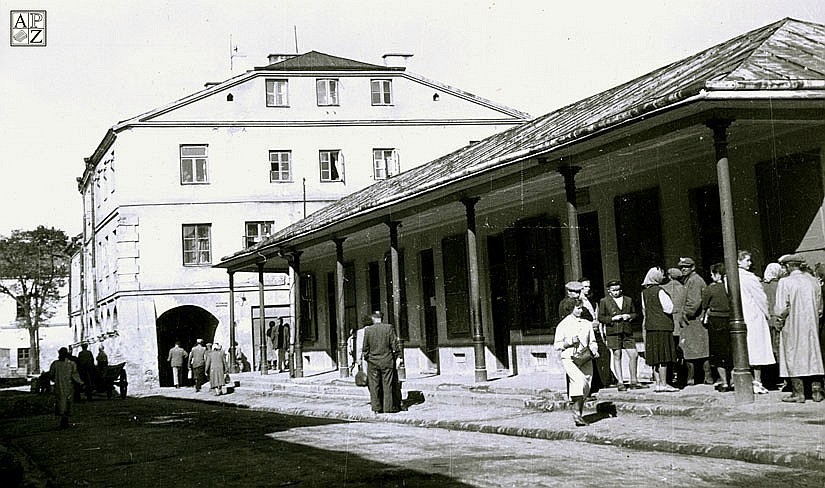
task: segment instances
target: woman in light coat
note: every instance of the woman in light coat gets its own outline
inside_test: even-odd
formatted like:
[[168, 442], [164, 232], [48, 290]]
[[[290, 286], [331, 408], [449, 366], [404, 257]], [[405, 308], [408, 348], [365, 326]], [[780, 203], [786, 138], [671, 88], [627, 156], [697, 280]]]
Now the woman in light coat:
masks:
[[750, 252], [741, 249], [738, 253], [738, 267], [743, 316], [747, 330], [747, 345], [749, 362], [753, 370], [753, 391], [758, 394], [765, 394], [769, 392], [762, 384], [761, 367], [777, 363], [773, 353], [769, 323], [770, 311], [766, 294], [759, 277], [750, 271], [752, 260]]
[[214, 390], [216, 395], [222, 395], [224, 386], [226, 382], [227, 365], [225, 356], [219, 343], [214, 343], [211, 350], [207, 351], [205, 368], [210, 384], [210, 389]]
[[554, 348], [560, 352], [561, 361], [569, 380], [569, 394], [574, 406], [573, 418], [576, 426], [585, 426], [589, 423], [583, 419], [582, 414], [585, 399], [589, 396], [591, 383], [593, 376], [593, 365], [591, 360], [579, 367], [575, 364], [572, 358], [575, 353], [585, 348], [589, 348], [594, 358], [598, 358], [598, 346], [591, 322], [581, 318], [583, 306], [581, 299], [575, 299], [573, 309], [570, 314], [560, 321], [556, 330]]

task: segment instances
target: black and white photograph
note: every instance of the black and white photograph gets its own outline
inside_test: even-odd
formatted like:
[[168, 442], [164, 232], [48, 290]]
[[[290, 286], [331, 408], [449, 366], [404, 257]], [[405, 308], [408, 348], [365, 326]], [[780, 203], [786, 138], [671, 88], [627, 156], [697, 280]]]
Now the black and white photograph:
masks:
[[9, 488], [108, 487], [659, 487], [822, 487], [825, 463], [825, 5], [821, 0], [712, 1], [322, 0], [123, 0], [0, 0], [8, 40], [0, 45], [0, 483]]

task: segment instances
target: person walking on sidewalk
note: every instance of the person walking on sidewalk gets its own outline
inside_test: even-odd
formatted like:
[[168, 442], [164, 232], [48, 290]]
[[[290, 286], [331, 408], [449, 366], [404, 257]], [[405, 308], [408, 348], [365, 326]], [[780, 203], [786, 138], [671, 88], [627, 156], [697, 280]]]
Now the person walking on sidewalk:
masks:
[[202, 386], [205, 382], [205, 366], [207, 349], [203, 345], [203, 339], [198, 338], [196, 341], [196, 345], [191, 349], [189, 356], [189, 365], [192, 371], [195, 384], [194, 386], [196, 392], [200, 392]]
[[384, 315], [379, 311], [374, 311], [371, 317], [373, 324], [365, 329], [364, 334], [362, 357], [368, 364], [367, 372], [372, 411], [378, 413], [395, 413], [400, 409], [395, 400], [395, 388], [397, 379], [396, 370], [396, 360], [400, 358], [401, 352], [398, 340], [393, 326], [382, 321]]
[[787, 268], [788, 275], [780, 279], [776, 290], [775, 313], [777, 317], [777, 326], [780, 331], [780, 376], [790, 379], [793, 392], [790, 396], [783, 398], [784, 402], [805, 403], [805, 396], [803, 378], [812, 377], [812, 396], [814, 401], [824, 400], [821, 377], [825, 371], [819, 342], [818, 327], [819, 319], [822, 314], [822, 296], [820, 288], [801, 269], [804, 260], [799, 254], [781, 256], [779, 263]]
[[673, 305], [671, 299], [660, 285], [664, 280], [664, 274], [661, 268], [656, 267], [649, 269], [642, 283], [643, 289], [641, 298], [644, 321], [643, 325], [645, 332], [645, 360], [654, 370], [655, 392], [674, 392], [679, 390], [667, 384], [667, 373], [668, 365], [676, 360], [676, 352], [673, 337], [673, 321], [672, 317]]
[[227, 365], [225, 355], [220, 344], [216, 342], [207, 353], [205, 364], [205, 369], [209, 378], [210, 388], [214, 390], [216, 396], [222, 395], [224, 386], [227, 382]]
[[585, 426], [589, 424], [582, 416], [585, 399], [589, 396], [593, 372], [593, 361], [588, 361], [579, 366], [573, 360], [573, 355], [585, 348], [589, 348], [593, 358], [598, 358], [598, 346], [591, 322], [581, 318], [583, 306], [581, 300], [577, 299], [570, 314], [559, 323], [556, 330], [554, 348], [561, 352], [560, 357], [569, 381], [568, 386], [569, 395], [574, 406], [573, 417], [576, 426]]
[[[626, 391], [628, 387], [632, 389], [645, 388], [638, 381], [637, 375], [638, 365], [638, 355], [631, 323], [637, 316], [636, 310], [631, 298], [623, 295], [621, 282], [617, 280], [612, 280], [607, 283], [608, 296], [602, 299], [599, 304], [599, 321], [605, 325], [606, 343], [612, 354], [613, 373], [617, 380], [619, 391]], [[630, 376], [630, 385], [625, 385], [623, 378], [622, 357], [623, 353], [627, 356]]]
[[181, 377], [186, 360], [188, 355], [184, 349], [180, 346], [180, 342], [176, 340], [174, 347], [170, 349], [167, 359], [172, 369], [173, 379], [174, 388], [180, 388]]
[[738, 253], [738, 268], [743, 315], [747, 331], [747, 346], [749, 362], [753, 371], [753, 391], [758, 394], [767, 394], [768, 390], [762, 385], [762, 367], [775, 364], [775, 358], [772, 350], [771, 339], [768, 321], [769, 317], [768, 300], [760, 280], [750, 269], [752, 262], [751, 252], [741, 249]]
[[54, 381], [54, 389], [56, 401], [55, 410], [56, 415], [60, 417], [59, 426], [62, 430], [69, 427], [69, 417], [71, 413], [74, 397], [74, 382], [82, 386], [83, 382], [79, 374], [75, 362], [70, 359], [70, 353], [66, 347], [61, 347], [58, 352], [58, 359], [52, 362], [48, 373], [51, 380]]

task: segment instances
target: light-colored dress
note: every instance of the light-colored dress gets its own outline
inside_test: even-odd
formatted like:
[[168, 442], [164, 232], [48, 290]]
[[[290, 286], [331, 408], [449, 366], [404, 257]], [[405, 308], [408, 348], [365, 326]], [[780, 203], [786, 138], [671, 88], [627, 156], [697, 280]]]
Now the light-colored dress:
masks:
[[[565, 317], [558, 325], [555, 336], [554, 348], [562, 353], [560, 355], [562, 364], [569, 379], [569, 397], [588, 396], [593, 375], [592, 362], [588, 362], [580, 367], [575, 365], [571, 357], [579, 347], [589, 347], [595, 358], [598, 353], [598, 346], [591, 322], [584, 319], [575, 317], [571, 314]], [[580, 343], [577, 347], [571, 343], [574, 336], [578, 336]]]
[[776, 362], [772, 349], [768, 319], [770, 312], [768, 306], [768, 300], [760, 280], [755, 274], [739, 267], [740, 291], [742, 299], [743, 314], [747, 330], [747, 340], [749, 364], [754, 366], [775, 364]]
[[222, 388], [225, 383], [227, 368], [224, 352], [220, 349], [214, 349], [207, 352], [205, 367], [210, 383], [210, 388], [217, 389]]

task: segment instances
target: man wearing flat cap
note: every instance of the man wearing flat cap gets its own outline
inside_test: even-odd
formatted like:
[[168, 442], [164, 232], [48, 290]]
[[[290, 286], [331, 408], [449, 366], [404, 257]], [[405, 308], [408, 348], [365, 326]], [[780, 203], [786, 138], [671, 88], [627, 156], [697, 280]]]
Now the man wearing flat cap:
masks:
[[383, 314], [379, 311], [374, 311], [371, 317], [373, 324], [365, 329], [362, 353], [363, 360], [367, 362], [368, 389], [370, 393], [372, 410], [376, 413], [394, 413], [400, 410], [400, 405], [397, 404], [395, 390], [397, 378], [396, 367], [396, 360], [401, 357], [402, 352], [393, 326], [383, 322]]
[[777, 326], [780, 330], [779, 363], [781, 377], [790, 378], [793, 393], [781, 400], [785, 402], [805, 403], [804, 379], [811, 381], [813, 400], [818, 402], [825, 399], [822, 389], [823, 362], [819, 340], [818, 324], [823, 311], [821, 290], [818, 284], [800, 269], [805, 261], [800, 254], [783, 255], [778, 262], [788, 270], [788, 275], [780, 279], [777, 286], [774, 312], [777, 317]]
[[579, 281], [571, 281], [565, 284], [566, 296], [559, 304], [558, 309], [558, 320], [559, 322], [569, 315], [575, 307], [575, 302], [580, 298], [583, 287], [582, 283]]
[[681, 330], [680, 345], [683, 351], [685, 360], [688, 364], [688, 384], [694, 384], [696, 366], [701, 365], [704, 372], [704, 382], [712, 385], [713, 379], [709, 359], [709, 340], [707, 330], [702, 323], [701, 316], [703, 311], [702, 306], [702, 292], [707, 286], [706, 282], [695, 270], [695, 261], [690, 257], [681, 257], [677, 265], [682, 274], [682, 283], [685, 287], [685, 300], [683, 309], [684, 321]]

